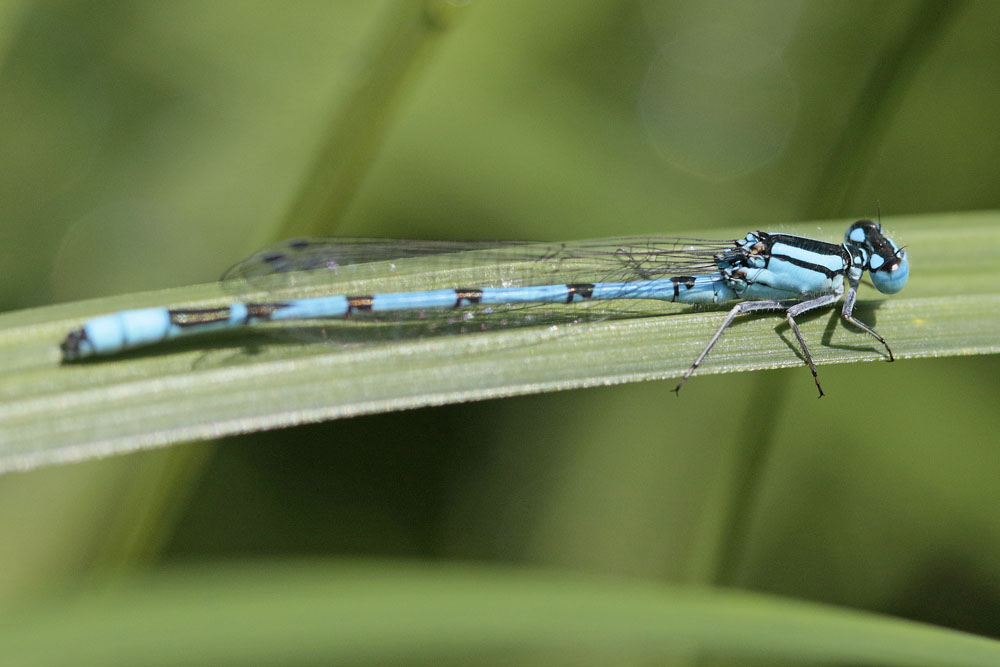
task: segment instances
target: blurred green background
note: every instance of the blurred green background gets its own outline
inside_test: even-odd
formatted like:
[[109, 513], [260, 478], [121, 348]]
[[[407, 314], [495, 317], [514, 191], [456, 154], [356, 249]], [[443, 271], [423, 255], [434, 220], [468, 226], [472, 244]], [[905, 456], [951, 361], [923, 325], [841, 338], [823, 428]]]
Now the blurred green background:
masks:
[[[779, 229], [784, 222], [842, 220], [823, 229], [833, 241], [853, 219], [881, 214], [891, 232], [893, 215], [999, 208], [1000, 4], [992, 2], [769, 2], [483, 1], [452, 10], [436, 27], [418, 26], [414, 59], [398, 83], [371, 80], [386, 49], [407, 60], [412, 45], [393, 43], [388, 25], [413, 19], [412, 2], [31, 2], [0, 3], [0, 276], [0, 305], [4, 310], [213, 280], [232, 262], [285, 235], [313, 233], [403, 237], [560, 239], [683, 232], [712, 237], [713, 228]], [[172, 564], [320, 556], [498, 562], [737, 587], [895, 614], [1000, 637], [1000, 553], [997, 358], [976, 357], [826, 366], [821, 371], [828, 396], [819, 402], [805, 369], [696, 377], [678, 400], [664, 383], [647, 383], [378, 415], [189, 445], [0, 478], [0, 609], [79, 581]], [[351, 194], [342, 211], [317, 228], [285, 221], [336, 123], [371, 129], [371, 138], [334, 185]], [[365, 86], [381, 86], [390, 102], [350, 119], [342, 110]]]

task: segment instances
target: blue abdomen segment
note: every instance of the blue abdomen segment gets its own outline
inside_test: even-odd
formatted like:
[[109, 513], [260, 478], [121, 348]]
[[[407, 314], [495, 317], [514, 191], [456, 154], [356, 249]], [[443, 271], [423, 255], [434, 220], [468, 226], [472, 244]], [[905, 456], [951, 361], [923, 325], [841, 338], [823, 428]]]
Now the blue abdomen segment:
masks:
[[660, 298], [674, 302], [692, 304], [709, 304], [722, 303], [735, 300], [739, 298], [736, 292], [719, 276], [679, 276], [665, 280], [649, 281], [656, 283], [669, 283], [666, 293], [660, 296], [650, 298]]
[[148, 344], [168, 338], [176, 327], [171, 324], [168, 308], [148, 308], [137, 310], [131, 310], [92, 319], [83, 326], [88, 338], [97, 354], [103, 354]]
[[70, 333], [61, 345], [64, 359], [71, 360], [93, 356], [109, 355], [134, 348], [148, 345], [187, 334], [237, 326], [248, 322], [248, 305], [237, 302], [223, 308], [193, 309], [189, 310], [158, 307], [123, 311], [90, 319], [80, 328]]
[[719, 276], [690, 276], [655, 280], [606, 283], [580, 283], [492, 288], [472, 288], [444, 289], [414, 292], [379, 293], [368, 296], [334, 296], [293, 300], [276, 307], [269, 319], [282, 320], [343, 317], [362, 312], [394, 312], [406, 310], [439, 309], [486, 305], [538, 303], [569, 304], [589, 300], [634, 299], [652, 299], [690, 303], [717, 303], [737, 298], [735, 292], [725, 284]]
[[297, 321], [313, 319], [345, 318], [356, 314], [530, 303], [572, 304], [588, 300], [650, 299], [692, 304], [714, 304], [737, 299], [738, 295], [722, 277], [702, 275], [627, 282], [581, 283], [494, 288], [439, 289], [430, 291], [386, 293], [361, 296], [340, 295], [299, 299], [276, 303], [234, 303], [224, 307], [197, 309], [150, 308], [124, 311], [91, 319], [67, 336], [61, 346], [65, 360], [108, 355], [178, 337], [267, 321]]
[[680, 277], [643, 281], [584, 283], [560, 285], [483, 289], [480, 303], [489, 304], [524, 303], [536, 302], [543, 303], [576, 303], [587, 300], [650, 299], [684, 303], [716, 303], [736, 299], [736, 294], [717, 276], [684, 276]]
[[348, 314], [351, 308], [348, 296], [339, 295], [337, 296], [308, 298], [292, 300], [281, 304], [276, 304], [265, 317], [263, 313], [256, 316], [252, 321], [268, 320], [276, 320], [317, 319], [323, 318], [342, 317]]
[[[112, 354], [130, 348], [158, 342], [169, 337], [172, 326], [168, 309], [160, 307], [123, 311], [90, 319], [75, 334], [80, 334], [77, 346], [78, 357]], [[70, 341], [71, 334], [63, 344], [64, 355], [68, 352], [66, 344]]]

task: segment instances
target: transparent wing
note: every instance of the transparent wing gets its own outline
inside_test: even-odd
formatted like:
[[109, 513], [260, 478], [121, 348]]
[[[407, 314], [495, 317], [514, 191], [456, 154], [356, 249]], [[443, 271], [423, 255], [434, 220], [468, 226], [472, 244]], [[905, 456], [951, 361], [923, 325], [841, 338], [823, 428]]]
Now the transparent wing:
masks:
[[[318, 238], [290, 240], [258, 252], [227, 270], [222, 279], [228, 289], [241, 293], [246, 298], [276, 300], [285, 298], [337, 294], [366, 294], [446, 288], [506, 287], [584, 282], [621, 282], [717, 272], [716, 256], [731, 252], [735, 242], [669, 237], [626, 237], [561, 243], [424, 241], [357, 238]], [[666, 312], [663, 303], [631, 300], [592, 300], [574, 304], [531, 303], [358, 314], [346, 319], [284, 324], [276, 328], [278, 335], [299, 339], [341, 342], [403, 339], [517, 327], [576, 323], [659, 315]]]
[[507, 246], [516, 247], [523, 244], [516, 242], [498, 243], [488, 242], [431, 241], [402, 240], [346, 237], [342, 238], [317, 238], [289, 239], [259, 251], [231, 267], [221, 276], [224, 282], [242, 279], [251, 280], [255, 278], [281, 273], [309, 271], [325, 271], [334, 274], [349, 266], [431, 256], [446, 256]]
[[617, 238], [559, 243], [518, 242], [475, 242], [396, 240], [360, 238], [319, 238], [290, 240], [260, 251], [228, 269], [221, 279], [226, 284], [266, 288], [284, 283], [300, 285], [308, 273], [308, 284], [337, 283], [383, 276], [395, 277], [432, 272], [459, 272], [447, 278], [459, 278], [463, 269], [471, 282], [455, 283], [453, 287], [474, 287], [642, 280], [679, 275], [710, 274], [716, 271], [716, 256], [731, 251], [735, 242], [669, 237], [622, 237]]

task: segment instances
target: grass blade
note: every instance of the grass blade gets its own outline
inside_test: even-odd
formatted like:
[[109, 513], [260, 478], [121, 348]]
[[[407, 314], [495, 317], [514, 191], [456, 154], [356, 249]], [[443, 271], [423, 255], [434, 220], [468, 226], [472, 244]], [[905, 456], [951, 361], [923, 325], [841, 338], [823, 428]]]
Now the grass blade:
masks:
[[797, 663], [953, 666], [996, 665], [1000, 660], [1000, 642], [960, 632], [873, 614], [747, 593], [675, 588], [642, 581], [603, 580], [541, 571], [478, 567], [437, 567], [399, 563], [363, 564], [335, 563], [288, 563], [175, 570], [118, 582], [116, 586], [84, 590], [5, 618], [0, 635], [6, 659], [12, 664], [128, 665], [148, 663], [153, 655], [157, 664], [389, 664], [402, 660], [407, 664], [485, 662], [540, 652], [601, 663], [696, 655]]
[[[291, 345], [242, 332], [195, 340], [92, 363], [61, 366], [57, 343], [86, 317], [125, 308], [162, 304], [198, 306], [224, 303], [226, 299], [217, 285], [202, 285], [15, 312], [0, 317], [0, 472], [184, 441], [362, 414], [563, 389], [678, 377], [688, 366], [722, 318], [719, 312], [672, 311], [668, 316], [548, 328], [531, 328], [386, 343], [335, 345]], [[888, 339], [899, 359], [997, 353], [1000, 343], [1000, 212], [915, 217], [893, 221], [887, 229], [911, 253], [911, 283], [898, 295], [888, 299], [863, 286], [858, 314]], [[743, 371], [801, 365], [788, 330], [778, 317], [754, 317], [732, 328], [700, 370], [699, 374]], [[835, 311], [804, 318], [802, 328], [818, 364], [884, 360], [876, 344], [841, 324]], [[781, 230], [834, 240], [843, 232], [841, 224], [784, 226]]]

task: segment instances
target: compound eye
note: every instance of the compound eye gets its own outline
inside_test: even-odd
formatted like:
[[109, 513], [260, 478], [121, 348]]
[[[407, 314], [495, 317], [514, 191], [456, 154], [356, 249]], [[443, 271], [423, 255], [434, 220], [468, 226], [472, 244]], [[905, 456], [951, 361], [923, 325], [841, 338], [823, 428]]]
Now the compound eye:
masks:
[[905, 252], [899, 251], [888, 258], [884, 258], [879, 255], [873, 255], [870, 261], [869, 272], [874, 286], [881, 292], [887, 294], [893, 294], [901, 290], [905, 285], [908, 279], [909, 271], [907, 258]]

